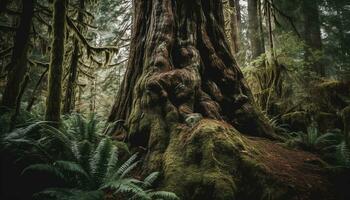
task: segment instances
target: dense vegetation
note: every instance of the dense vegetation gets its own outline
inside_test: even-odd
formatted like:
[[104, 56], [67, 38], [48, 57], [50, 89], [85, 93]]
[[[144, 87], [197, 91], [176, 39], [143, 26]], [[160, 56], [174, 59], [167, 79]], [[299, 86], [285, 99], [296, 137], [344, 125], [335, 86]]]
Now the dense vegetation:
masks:
[[349, 199], [350, 170], [350, 3], [346, 0], [193, 0], [99, 0], [0, 0], [0, 132], [1, 172], [0, 199], [224, 199]]

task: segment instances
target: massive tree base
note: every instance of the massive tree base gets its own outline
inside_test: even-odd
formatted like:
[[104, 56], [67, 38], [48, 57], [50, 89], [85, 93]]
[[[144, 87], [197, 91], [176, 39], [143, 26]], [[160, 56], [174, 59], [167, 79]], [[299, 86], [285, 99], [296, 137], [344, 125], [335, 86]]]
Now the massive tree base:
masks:
[[[326, 178], [322, 176], [322, 162], [310, 154], [288, 150], [263, 139], [248, 139], [240, 134], [272, 138], [278, 138], [266, 119], [256, 107], [252, 95], [230, 50], [225, 34], [221, 0], [136, 0], [134, 4], [134, 24], [128, 67], [114, 106], [109, 117], [110, 122], [125, 120], [124, 126], [128, 133], [128, 141], [132, 147], [140, 147], [147, 150], [143, 163], [144, 171], [160, 171], [164, 175], [160, 183], [161, 188], [175, 192], [184, 200], [226, 200], [237, 199], [241, 200], [274, 199], [328, 199], [326, 190], [327, 186]], [[120, 133], [116, 127], [115, 136]]]
[[[169, 135], [169, 144], [164, 153], [156, 151], [149, 151], [144, 167], [150, 170], [161, 170], [163, 174], [163, 179], [160, 184], [160, 188], [175, 192], [183, 200], [226, 200], [237, 199], [242, 200], [275, 199], [287, 200], [292, 199], [335, 199], [332, 195], [331, 188], [327, 180], [324, 163], [318, 158], [312, 154], [288, 149], [268, 140], [243, 136], [229, 124], [214, 120], [203, 119], [192, 127], [184, 126], [175, 127]], [[155, 141], [157, 137], [149, 139]]]

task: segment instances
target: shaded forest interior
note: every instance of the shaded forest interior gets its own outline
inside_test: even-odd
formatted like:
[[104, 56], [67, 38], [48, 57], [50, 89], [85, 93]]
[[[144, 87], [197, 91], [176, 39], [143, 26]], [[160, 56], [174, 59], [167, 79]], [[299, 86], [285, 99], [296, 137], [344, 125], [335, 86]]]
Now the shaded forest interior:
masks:
[[350, 200], [350, 2], [345, 0], [147, 0], [0, 0], [0, 143], [1, 169], [0, 200], [50, 199], [63, 200], [94, 199], [119, 200], [127, 199], [158, 200], [178, 199], [189, 200], [296, 200], [338, 200]]

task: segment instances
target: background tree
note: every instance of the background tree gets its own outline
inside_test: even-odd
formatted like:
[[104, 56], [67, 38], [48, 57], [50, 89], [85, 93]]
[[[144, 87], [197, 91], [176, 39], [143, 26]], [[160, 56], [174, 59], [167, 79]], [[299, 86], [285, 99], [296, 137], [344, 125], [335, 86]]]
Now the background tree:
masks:
[[254, 59], [261, 55], [264, 51], [264, 42], [262, 39], [262, 27], [261, 8], [261, 4], [260, 0], [248, 0], [248, 34], [250, 43], [250, 47], [253, 60]]
[[30, 0], [31, 1], [22, 1], [22, 12], [20, 18], [19, 26], [16, 32], [14, 40], [13, 52], [11, 58], [10, 64], [8, 66], [8, 75], [6, 87], [5, 87], [1, 105], [13, 109], [15, 109], [18, 101], [20, 101], [19, 94], [22, 86], [25, 79], [25, 76], [27, 72], [27, 56], [29, 48], [29, 44], [30, 34], [32, 23], [32, 19], [34, 11], [34, 1]]
[[61, 104], [62, 80], [62, 75], [64, 58], [65, 48], [64, 49], [66, 34], [66, 11], [67, 1], [63, 0], [55, 0], [53, 4], [53, 39], [51, 51], [51, 56], [49, 69], [48, 88], [48, 93], [46, 101], [47, 104], [46, 109], [45, 118], [47, 121], [58, 122], [60, 121]]

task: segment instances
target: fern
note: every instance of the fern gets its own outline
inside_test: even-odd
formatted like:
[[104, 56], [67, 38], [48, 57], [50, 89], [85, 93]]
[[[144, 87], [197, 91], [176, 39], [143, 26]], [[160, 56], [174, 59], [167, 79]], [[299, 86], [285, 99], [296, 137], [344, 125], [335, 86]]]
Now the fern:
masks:
[[179, 197], [175, 194], [171, 192], [163, 191], [157, 191], [153, 192], [149, 192], [148, 196], [152, 199], [167, 200], [179, 200]]
[[107, 181], [111, 176], [112, 178], [113, 173], [116, 171], [118, 163], [118, 149], [115, 147], [113, 147], [111, 151], [110, 156], [107, 167], [106, 173], [104, 179], [104, 181]]
[[38, 193], [34, 194], [34, 199], [41, 199], [45, 200], [53, 198], [59, 200], [101, 200], [105, 197], [103, 192], [99, 190], [87, 191], [74, 189], [64, 188], [50, 188]]
[[105, 138], [99, 144], [92, 158], [90, 163], [91, 173], [93, 177], [99, 185], [101, 183], [103, 178], [105, 177], [105, 173], [107, 172], [108, 163], [108, 159], [109, 159], [111, 153], [112, 147], [111, 141], [109, 139]]
[[125, 193], [132, 192], [136, 194], [142, 193], [144, 192], [142, 188], [137, 185], [138, 183], [139, 185], [140, 181], [136, 179], [131, 178], [128, 178], [124, 179], [118, 179], [104, 183], [100, 188], [101, 189], [105, 189], [107, 188], [115, 190], [116, 192], [120, 192]]
[[115, 174], [115, 175], [120, 176], [127, 171], [127, 168], [128, 170], [130, 166], [133, 165], [137, 157], [137, 154], [132, 155], [126, 162], [125, 162], [121, 165]]
[[345, 141], [342, 142], [336, 146], [335, 156], [336, 160], [336, 164], [339, 166], [343, 167], [350, 168], [350, 149], [348, 145], [347, 145]]
[[66, 175], [63, 173], [58, 169], [52, 165], [48, 164], [34, 164], [25, 168], [22, 172], [22, 174], [29, 172], [27, 171], [32, 171], [45, 172], [49, 173], [56, 176], [56, 177], [60, 178], [64, 180], [66, 179]]
[[63, 171], [70, 172], [74, 174], [81, 175], [85, 178], [89, 180], [90, 178], [87, 172], [78, 164], [74, 162], [70, 161], [59, 160], [59, 161], [54, 162], [53, 165], [54, 166], [59, 169]]
[[152, 173], [145, 178], [143, 182], [143, 186], [144, 188], [148, 188], [151, 187], [154, 182], [159, 176], [159, 172], [154, 172]]
[[128, 152], [127, 145], [124, 143], [112, 141], [107, 135], [103, 137], [97, 134], [97, 123], [93, 115], [88, 121], [79, 115], [75, 115], [65, 120], [64, 128], [60, 129], [55, 128], [48, 125], [44, 121], [36, 122], [25, 127], [19, 128], [7, 135], [4, 139], [3, 144], [17, 151], [18, 154], [23, 153], [23, 157], [30, 155], [41, 155], [43, 163], [30, 165], [21, 172], [26, 173], [30, 171], [44, 172], [49, 173], [63, 180], [71, 186], [71, 188], [54, 188], [45, 190], [35, 195], [35, 199], [103, 199], [103, 190], [107, 189], [113, 192], [112, 197], [123, 193], [123, 196], [139, 199], [175, 199], [176, 195], [172, 193], [160, 191], [154, 191], [150, 189], [153, 183], [157, 178], [159, 174], [158, 172], [153, 173], [146, 177], [143, 181], [131, 178], [130, 173], [138, 166], [137, 155], [136, 153], [124, 162], [119, 161], [118, 155], [120, 150]]
[[320, 134], [318, 130], [314, 127], [310, 127], [307, 129], [307, 133], [300, 132], [294, 133], [294, 137], [291, 137], [287, 142], [288, 145], [293, 146], [298, 146], [304, 149], [305, 150], [314, 151], [325, 152], [329, 150], [332, 146], [333, 145], [339, 144], [340, 140], [341, 140], [338, 135], [339, 135], [339, 131], [338, 130], [334, 130], [330, 132], [324, 134]]

